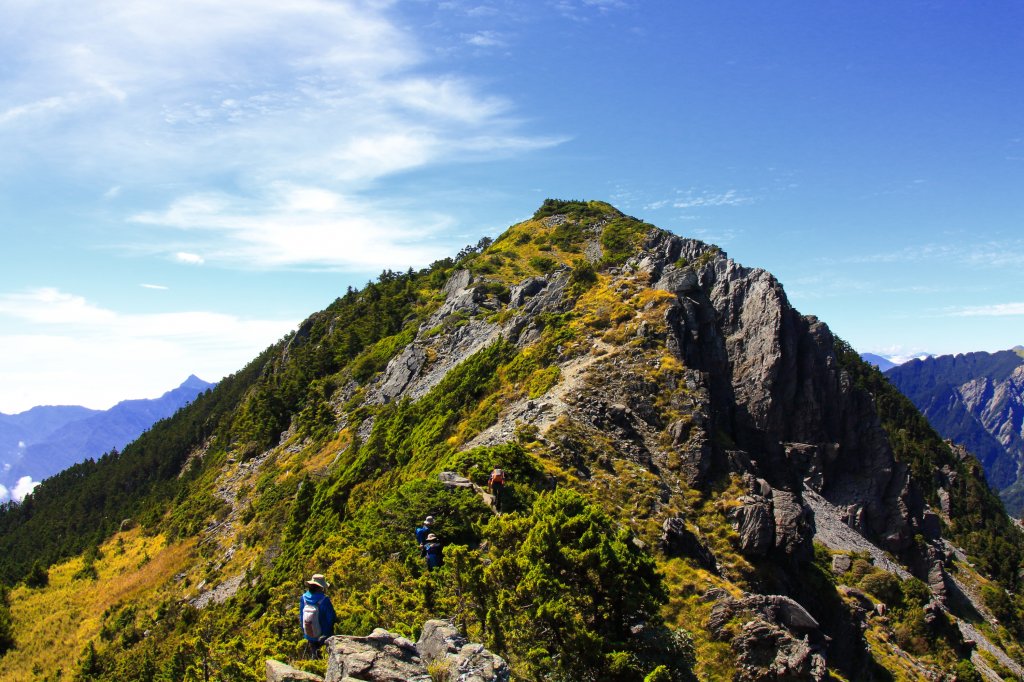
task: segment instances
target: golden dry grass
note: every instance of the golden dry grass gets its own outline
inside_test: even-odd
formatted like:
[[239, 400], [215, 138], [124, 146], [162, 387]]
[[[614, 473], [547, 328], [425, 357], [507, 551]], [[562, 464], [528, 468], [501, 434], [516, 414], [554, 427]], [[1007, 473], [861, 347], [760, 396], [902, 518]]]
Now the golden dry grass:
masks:
[[10, 592], [11, 610], [17, 637], [16, 647], [0, 660], [0, 679], [11, 682], [37, 680], [63, 669], [65, 677], [74, 670], [80, 653], [89, 641], [98, 637], [102, 613], [117, 603], [133, 602], [145, 610], [148, 605], [156, 606], [158, 590], [187, 564], [192, 542], [166, 545], [162, 536], [147, 537], [136, 529], [118, 534], [101, 547], [102, 557], [94, 563], [99, 577], [94, 581], [75, 579], [73, 575], [83, 567], [83, 559], [77, 558], [50, 567], [48, 587], [33, 590], [21, 585]]

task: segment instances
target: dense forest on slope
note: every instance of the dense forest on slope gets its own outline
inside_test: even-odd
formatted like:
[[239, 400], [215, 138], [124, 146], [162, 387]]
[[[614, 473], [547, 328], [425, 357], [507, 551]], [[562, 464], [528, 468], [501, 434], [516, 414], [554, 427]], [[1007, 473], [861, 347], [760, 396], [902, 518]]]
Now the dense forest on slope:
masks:
[[[813, 545], [800, 490], [762, 479], [801, 480], [796, 473], [763, 471], [774, 459], [740, 449], [736, 404], [724, 404], [708, 370], [687, 367], [680, 339], [721, 341], [714, 326], [733, 311], [713, 311], [708, 291], [717, 276], [730, 283], [768, 277], [737, 268], [715, 247], [671, 237], [600, 202], [547, 200], [531, 219], [419, 272], [386, 272], [360, 290], [351, 290], [201, 398], [124, 449], [45, 481], [24, 504], [0, 511], [0, 576], [12, 587], [9, 610], [0, 609], [0, 646], [5, 614], [14, 622], [12, 647], [0, 661], [0, 673], [13, 679], [260, 680], [265, 657], [275, 657], [323, 673], [324, 661], [302, 659], [297, 600], [310, 573], [326, 573], [339, 619], [336, 633], [366, 634], [380, 626], [413, 638], [426, 619], [443, 616], [508, 660], [518, 681], [758, 679], [776, 663], [807, 679], [824, 679], [825, 661], [837, 680], [912, 680], [927, 674], [977, 675], [950, 616], [917, 577], [891, 575], [864, 552]], [[872, 395], [893, 448], [929, 501], [938, 505], [942, 485], [954, 505], [949, 530], [986, 575], [963, 565], [961, 576], [987, 588], [986, 605], [1003, 624], [976, 623], [1011, 652], [1022, 605], [1014, 595], [1023, 558], [1021, 540], [970, 463], [957, 458], [891, 386], [839, 342], [838, 359], [858, 390]], [[444, 568], [427, 572], [411, 530], [430, 513], [446, 546]], [[78, 659], [70, 661], [41, 646], [33, 623], [67, 633]], [[498, 514], [484, 494], [488, 473], [497, 466], [508, 472], [507, 500]], [[813, 443], [774, 443], [789, 463], [816, 451]], [[909, 557], [936, 539], [921, 537], [903, 550]], [[74, 606], [52, 615], [45, 605], [58, 599]], [[684, 314], [703, 325], [678, 332]], [[828, 340], [821, 362], [835, 363]], [[887, 603], [887, 617], [874, 617], [879, 602]], [[794, 334], [810, 325], [793, 317]], [[720, 361], [719, 350], [696, 360]], [[944, 466], [957, 476], [936, 480]], [[837, 574], [834, 556], [849, 560]]]

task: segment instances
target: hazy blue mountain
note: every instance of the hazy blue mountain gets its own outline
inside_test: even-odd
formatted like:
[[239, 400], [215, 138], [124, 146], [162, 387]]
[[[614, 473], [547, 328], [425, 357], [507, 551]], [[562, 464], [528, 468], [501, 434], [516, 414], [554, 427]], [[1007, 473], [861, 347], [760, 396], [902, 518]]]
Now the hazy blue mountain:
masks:
[[877, 367], [880, 371], [885, 372], [898, 365], [885, 357], [871, 353], [861, 353], [860, 356], [864, 361]]
[[191, 375], [179, 386], [154, 399], [125, 400], [107, 410], [94, 410], [78, 406], [42, 406], [14, 415], [0, 414], [0, 484], [11, 490], [19, 479], [26, 476], [39, 481], [85, 459], [99, 456], [113, 449], [121, 449], [157, 421], [170, 416], [197, 396], [214, 385]]
[[1017, 516], [1024, 508], [1024, 357], [1016, 349], [993, 353], [981, 352], [911, 361], [889, 370], [886, 375], [895, 386], [910, 399], [942, 436], [964, 446], [981, 461], [991, 486], [1000, 492], [1009, 512]]

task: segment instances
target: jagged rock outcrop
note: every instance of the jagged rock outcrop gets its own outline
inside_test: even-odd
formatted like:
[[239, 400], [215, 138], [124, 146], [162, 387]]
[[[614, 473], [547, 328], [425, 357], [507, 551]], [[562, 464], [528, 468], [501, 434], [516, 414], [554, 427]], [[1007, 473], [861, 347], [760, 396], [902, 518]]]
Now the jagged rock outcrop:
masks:
[[[851, 519], [859, 531], [895, 553], [907, 549], [920, 527], [925, 505], [905, 466], [896, 461], [870, 398], [854, 390], [834, 355], [834, 339], [825, 324], [811, 316], [802, 316], [790, 306], [779, 283], [766, 271], [746, 268], [712, 251], [704, 244], [658, 231], [649, 234], [643, 263], [656, 287], [673, 293], [678, 299], [666, 317], [671, 331], [667, 344], [680, 355], [686, 367], [698, 370], [697, 379], [709, 393], [708, 424], [702, 429], [713, 443], [715, 433], [729, 433], [745, 457], [717, 458], [717, 467], [750, 466], [746, 472], [765, 480], [773, 492], [771, 503], [775, 523], [785, 523], [773, 546], [782, 552], [806, 556], [812, 531], [801, 491], [806, 487], [819, 492], [833, 504], [857, 508]], [[764, 495], [739, 516], [740, 524], [747, 529], [745, 545], [754, 554], [765, 553], [772, 527], [764, 513], [769, 501]], [[712, 468], [706, 464], [693, 469], [706, 474]]]
[[818, 622], [796, 601], [782, 595], [749, 595], [737, 601], [721, 591], [707, 596], [716, 600], [707, 624], [714, 635], [725, 638], [728, 624], [741, 621], [739, 634], [731, 639], [731, 645], [737, 656], [738, 668], [735, 680], [752, 682], [765, 680], [794, 681], [812, 680], [816, 682], [829, 678], [824, 650], [826, 639], [820, 631]]

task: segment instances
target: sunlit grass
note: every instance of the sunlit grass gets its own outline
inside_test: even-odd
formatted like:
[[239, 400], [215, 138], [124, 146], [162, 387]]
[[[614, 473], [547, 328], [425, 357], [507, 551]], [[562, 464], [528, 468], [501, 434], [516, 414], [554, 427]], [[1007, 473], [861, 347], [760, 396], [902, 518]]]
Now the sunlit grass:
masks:
[[52, 566], [49, 571], [49, 584], [40, 590], [19, 586], [10, 592], [11, 611], [17, 637], [16, 647], [0, 660], [0, 679], [12, 682], [36, 680], [61, 671], [69, 680], [85, 645], [98, 636], [102, 614], [106, 609], [119, 603], [132, 602], [143, 611], [156, 606], [158, 589], [187, 564], [192, 542], [166, 545], [162, 536], [146, 536], [137, 529], [118, 534], [101, 547], [101, 558], [95, 561], [97, 580], [73, 578], [83, 565], [83, 558], [77, 558]]

